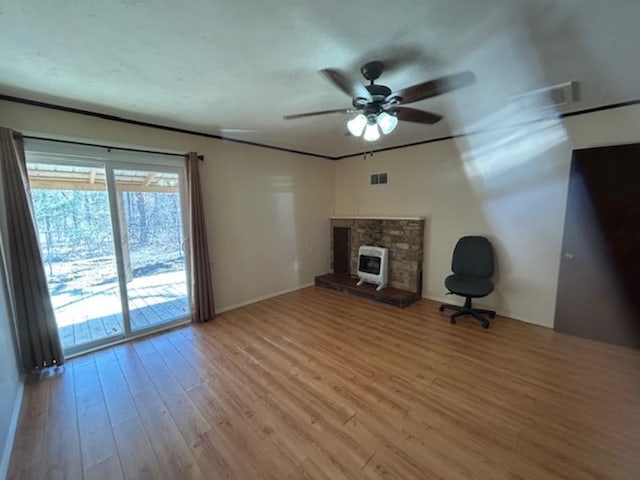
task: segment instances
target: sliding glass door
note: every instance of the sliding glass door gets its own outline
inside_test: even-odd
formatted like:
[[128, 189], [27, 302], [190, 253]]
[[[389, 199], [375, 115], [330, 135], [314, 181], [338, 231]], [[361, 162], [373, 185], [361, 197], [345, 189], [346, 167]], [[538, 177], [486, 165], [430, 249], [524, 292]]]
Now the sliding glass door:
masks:
[[184, 197], [184, 172], [182, 168], [89, 160], [71, 160], [31, 158], [27, 150], [29, 180], [42, 255], [55, 314], [65, 353], [69, 355], [134, 335], [186, 320], [190, 312], [185, 234]]
[[151, 170], [118, 169], [114, 171], [117, 212], [122, 250], [123, 277], [125, 282], [131, 330], [135, 332], [187, 316], [189, 312], [185, 251], [180, 189], [181, 179], [179, 172]]

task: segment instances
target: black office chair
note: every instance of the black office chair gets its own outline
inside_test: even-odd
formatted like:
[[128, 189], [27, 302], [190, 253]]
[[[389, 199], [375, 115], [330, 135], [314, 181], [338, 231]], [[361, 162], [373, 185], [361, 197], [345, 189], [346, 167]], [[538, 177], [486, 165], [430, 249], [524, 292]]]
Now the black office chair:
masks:
[[487, 238], [479, 236], [466, 236], [459, 239], [453, 252], [452, 265], [453, 275], [448, 276], [445, 280], [445, 285], [450, 293], [465, 297], [464, 306], [449, 304], [441, 304], [439, 308], [441, 312], [447, 309], [456, 311], [450, 317], [450, 323], [455, 324], [458, 317], [465, 315], [470, 315], [480, 321], [485, 329], [489, 327], [489, 320], [482, 315], [488, 315], [492, 320], [496, 314], [494, 310], [477, 309], [472, 307], [472, 298], [478, 298], [487, 296], [493, 291], [494, 287], [490, 279], [494, 271], [494, 261], [492, 245]]

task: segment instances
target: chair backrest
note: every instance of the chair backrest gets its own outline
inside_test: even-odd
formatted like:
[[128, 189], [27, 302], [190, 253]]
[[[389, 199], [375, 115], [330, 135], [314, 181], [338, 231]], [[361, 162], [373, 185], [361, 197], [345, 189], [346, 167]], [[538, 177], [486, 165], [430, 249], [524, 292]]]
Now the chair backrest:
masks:
[[493, 275], [494, 269], [494, 264], [493, 249], [491, 243], [486, 237], [478, 236], [466, 236], [459, 239], [454, 249], [452, 261], [452, 270], [454, 274], [471, 277], [484, 278], [489, 278]]

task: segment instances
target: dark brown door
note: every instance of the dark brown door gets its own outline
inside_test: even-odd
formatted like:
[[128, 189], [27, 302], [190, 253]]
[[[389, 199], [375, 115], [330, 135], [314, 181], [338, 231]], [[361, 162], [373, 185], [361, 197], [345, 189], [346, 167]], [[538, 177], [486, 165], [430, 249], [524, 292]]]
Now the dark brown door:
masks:
[[555, 330], [616, 344], [640, 348], [640, 144], [588, 149], [575, 151], [572, 159], [556, 307]]
[[334, 273], [339, 274], [350, 274], [350, 228], [346, 227], [333, 227], [333, 263]]

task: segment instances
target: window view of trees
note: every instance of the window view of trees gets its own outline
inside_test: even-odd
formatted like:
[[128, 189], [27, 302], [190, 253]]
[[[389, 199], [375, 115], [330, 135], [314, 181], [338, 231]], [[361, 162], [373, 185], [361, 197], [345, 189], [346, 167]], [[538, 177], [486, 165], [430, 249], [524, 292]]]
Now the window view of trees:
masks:
[[[106, 190], [76, 190], [32, 189], [32, 198], [44, 264], [51, 283], [61, 284], [78, 281], [86, 284], [88, 274], [93, 285], [116, 281], [112, 227]], [[181, 235], [180, 200], [178, 193], [168, 192], [142, 192], [129, 191], [120, 193], [123, 211], [126, 221], [120, 228], [125, 228], [133, 277], [184, 269], [184, 254]]]
[[39, 189], [32, 191], [32, 199], [34, 207], [44, 262], [50, 267], [52, 263], [70, 261], [85, 257], [89, 255], [98, 256], [106, 251], [112, 254], [113, 248], [110, 218], [108, 214], [108, 200], [105, 191], [58, 190]]
[[180, 199], [178, 193], [134, 192], [123, 192], [127, 228], [133, 273], [133, 278], [161, 271], [172, 271], [184, 269], [184, 257], [180, 213]]

